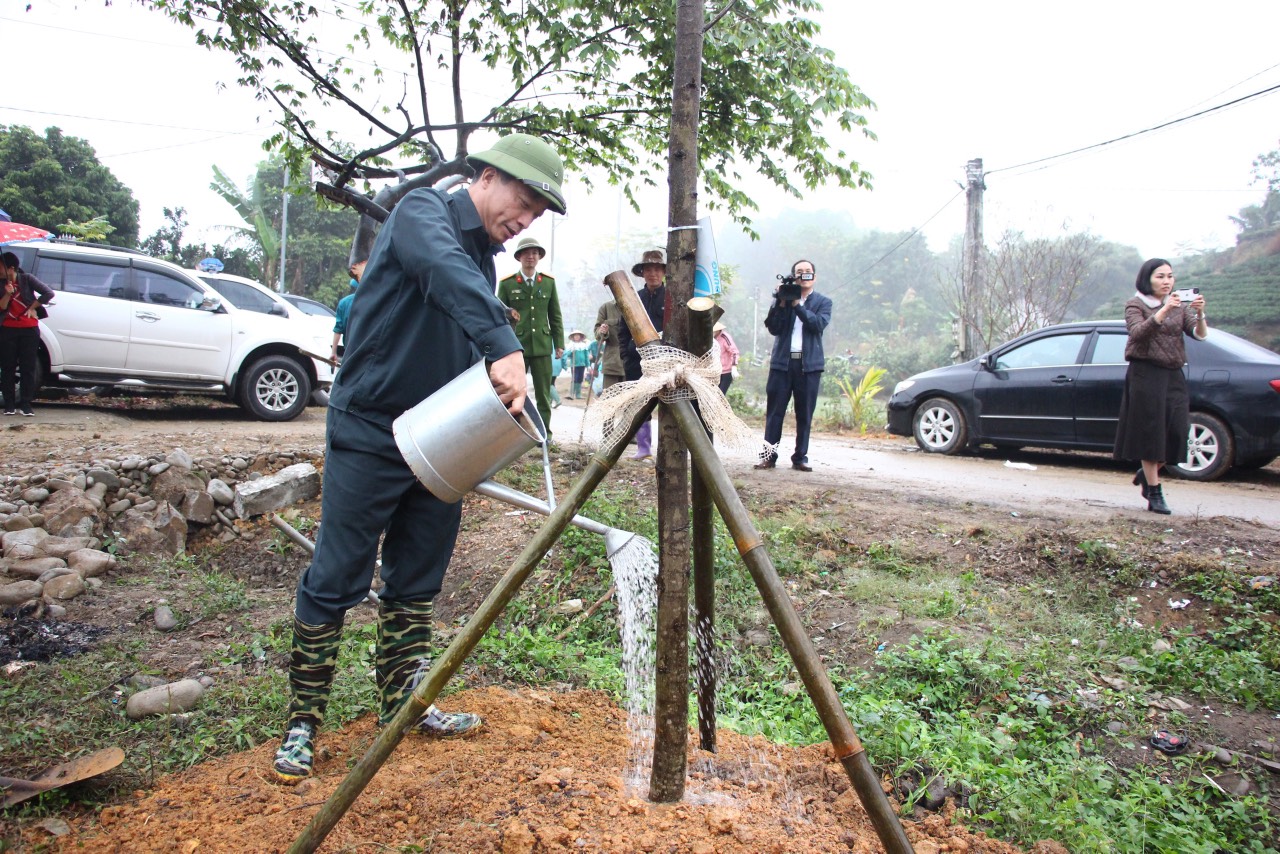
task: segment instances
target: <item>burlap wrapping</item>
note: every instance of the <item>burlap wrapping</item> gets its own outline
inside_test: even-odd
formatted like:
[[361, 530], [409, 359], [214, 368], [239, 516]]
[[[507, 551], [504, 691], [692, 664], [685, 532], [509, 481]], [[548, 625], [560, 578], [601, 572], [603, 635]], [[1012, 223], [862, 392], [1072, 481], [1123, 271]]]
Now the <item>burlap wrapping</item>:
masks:
[[668, 404], [677, 400], [696, 400], [703, 421], [714, 436], [720, 456], [749, 456], [757, 460], [776, 455], [776, 448], [763, 442], [759, 434], [736, 416], [719, 388], [720, 360], [718, 344], [713, 344], [712, 349], [700, 358], [677, 348], [660, 345], [650, 345], [640, 349], [642, 376], [638, 381], [618, 383], [605, 390], [584, 416], [585, 428], [594, 436], [599, 430], [601, 448], [608, 451], [625, 440], [627, 429], [636, 415], [655, 395]]

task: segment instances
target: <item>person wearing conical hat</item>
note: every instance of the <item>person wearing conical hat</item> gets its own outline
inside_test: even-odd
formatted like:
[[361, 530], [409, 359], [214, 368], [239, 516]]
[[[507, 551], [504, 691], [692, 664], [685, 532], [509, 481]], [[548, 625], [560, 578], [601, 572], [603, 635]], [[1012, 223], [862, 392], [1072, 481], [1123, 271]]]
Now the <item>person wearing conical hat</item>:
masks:
[[587, 368], [595, 358], [597, 350], [596, 341], [588, 343], [586, 335], [583, 331], [575, 329], [569, 333], [568, 354], [568, 361], [572, 369], [571, 391], [569, 395], [570, 399], [581, 399], [583, 395], [581, 389]]
[[[667, 297], [665, 282], [666, 265], [663, 250], [653, 249], [644, 252], [640, 261], [632, 266], [632, 274], [643, 278], [644, 286], [639, 293], [640, 300], [657, 333], [663, 332], [665, 316], [668, 312], [666, 301]], [[624, 364], [626, 380], [631, 381], [639, 380], [642, 375], [640, 357], [631, 333], [624, 319], [619, 328], [619, 350]], [[652, 461], [651, 433], [650, 423], [646, 421], [636, 433], [637, 454], [631, 459], [643, 462]]]
[[521, 266], [519, 271], [501, 280], [498, 286], [498, 297], [519, 316], [514, 329], [524, 351], [526, 364], [532, 376], [537, 409], [550, 437], [552, 358], [562, 356], [564, 349], [563, 321], [554, 277], [537, 271], [537, 265], [547, 253], [534, 237], [525, 237], [517, 245], [514, 256]]
[[[366, 598], [380, 551], [382, 581], [374, 655], [379, 721], [385, 725], [402, 707], [438, 650], [433, 645], [433, 600], [440, 591], [461, 524], [461, 503], [447, 503], [424, 488], [401, 454], [393, 430], [394, 420], [482, 360], [495, 394], [513, 416], [523, 413], [527, 385], [524, 358], [506, 308], [496, 295], [495, 251], [525, 230], [548, 209], [565, 214], [562, 161], [553, 147], [538, 137], [513, 132], [466, 159], [474, 174], [468, 187], [454, 192], [422, 187], [404, 194], [378, 232], [346, 324], [344, 360], [329, 397], [322, 491], [322, 527], [312, 560], [298, 581], [288, 673], [290, 696], [285, 735], [273, 761], [273, 772], [284, 783], [297, 783], [313, 774], [316, 736], [322, 723], [334, 677], [346, 611]], [[412, 732], [432, 737], [464, 736], [479, 731], [481, 718], [465, 712], [445, 713], [433, 705], [413, 724]]]

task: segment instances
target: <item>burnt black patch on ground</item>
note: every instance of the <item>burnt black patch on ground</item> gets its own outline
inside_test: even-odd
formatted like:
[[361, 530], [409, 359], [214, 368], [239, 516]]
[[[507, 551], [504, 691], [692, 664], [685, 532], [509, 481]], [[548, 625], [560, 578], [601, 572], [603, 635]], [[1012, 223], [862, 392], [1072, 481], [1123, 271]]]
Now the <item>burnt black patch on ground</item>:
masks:
[[98, 639], [112, 630], [107, 628], [69, 621], [35, 620], [16, 617], [16, 608], [11, 608], [2, 613], [6, 620], [0, 624], [0, 665], [16, 661], [46, 662], [56, 658], [78, 655], [92, 648]]

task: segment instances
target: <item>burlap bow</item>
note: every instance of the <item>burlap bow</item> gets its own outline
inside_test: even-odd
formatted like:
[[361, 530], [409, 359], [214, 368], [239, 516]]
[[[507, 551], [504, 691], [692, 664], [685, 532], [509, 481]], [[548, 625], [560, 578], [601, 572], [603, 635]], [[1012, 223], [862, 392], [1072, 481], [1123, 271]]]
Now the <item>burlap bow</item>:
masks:
[[700, 358], [677, 348], [653, 344], [640, 349], [642, 376], [638, 381], [618, 383], [605, 390], [596, 405], [587, 410], [584, 420], [587, 429], [601, 432], [600, 445], [606, 452], [625, 440], [627, 429], [638, 412], [656, 395], [666, 404], [679, 400], [696, 400], [704, 423], [714, 436], [720, 455], [747, 455], [759, 460], [774, 455], [775, 448], [763, 442], [757, 433], [736, 416], [719, 388], [720, 360], [718, 344]]

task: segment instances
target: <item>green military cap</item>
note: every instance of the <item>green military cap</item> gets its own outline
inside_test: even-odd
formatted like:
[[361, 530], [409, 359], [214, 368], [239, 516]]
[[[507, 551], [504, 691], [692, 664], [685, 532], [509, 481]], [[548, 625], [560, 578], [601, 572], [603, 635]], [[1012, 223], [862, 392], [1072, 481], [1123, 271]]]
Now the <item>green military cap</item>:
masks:
[[467, 161], [478, 173], [486, 164], [510, 175], [533, 189], [548, 200], [552, 209], [561, 214], [566, 214], [566, 207], [561, 188], [563, 176], [563, 164], [555, 149], [543, 140], [527, 134], [513, 133], [501, 138], [488, 150], [468, 155]]

